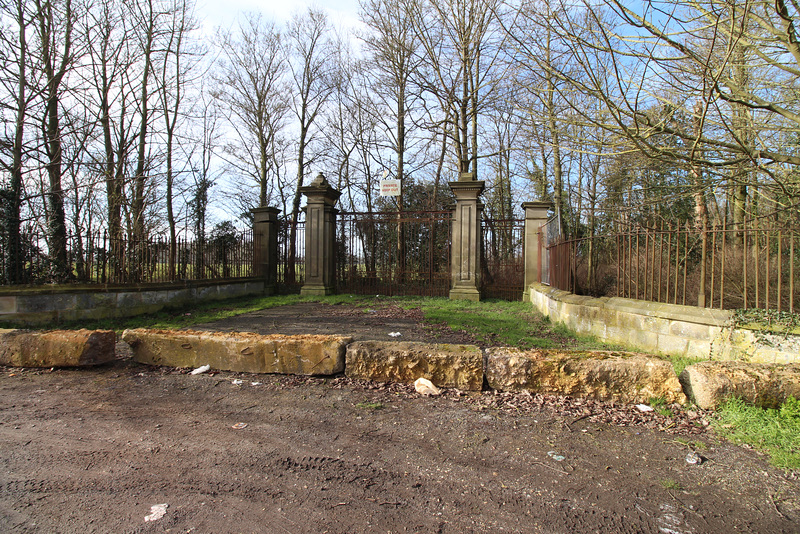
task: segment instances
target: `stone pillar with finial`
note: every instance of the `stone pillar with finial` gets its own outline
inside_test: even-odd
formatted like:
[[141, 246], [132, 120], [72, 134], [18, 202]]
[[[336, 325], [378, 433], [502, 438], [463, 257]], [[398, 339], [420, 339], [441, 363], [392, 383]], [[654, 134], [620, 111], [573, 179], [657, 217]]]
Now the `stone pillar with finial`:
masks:
[[311, 184], [300, 188], [300, 192], [306, 196], [305, 219], [305, 277], [304, 284], [301, 289], [301, 295], [327, 295], [335, 293], [335, 224], [337, 211], [334, 206], [342, 193], [331, 186], [321, 171]]
[[277, 278], [278, 248], [278, 222], [277, 218], [280, 210], [273, 207], [260, 207], [251, 210], [253, 217], [254, 249], [254, 270], [256, 274], [264, 278], [264, 294], [269, 295], [274, 294]]
[[451, 263], [451, 289], [449, 297], [454, 300], [480, 300], [481, 274], [480, 265], [482, 241], [481, 222], [483, 206], [479, 198], [485, 187], [485, 182], [477, 180], [474, 173], [462, 172], [459, 176], [459, 180], [448, 183], [456, 198], [456, 204], [452, 224]]
[[525, 213], [524, 232], [524, 286], [523, 301], [530, 301], [530, 286], [535, 283], [542, 282], [542, 274], [547, 265], [547, 253], [545, 249], [546, 243], [542, 234], [542, 228], [548, 220], [548, 212], [554, 208], [553, 202], [545, 201], [533, 201], [521, 203]]

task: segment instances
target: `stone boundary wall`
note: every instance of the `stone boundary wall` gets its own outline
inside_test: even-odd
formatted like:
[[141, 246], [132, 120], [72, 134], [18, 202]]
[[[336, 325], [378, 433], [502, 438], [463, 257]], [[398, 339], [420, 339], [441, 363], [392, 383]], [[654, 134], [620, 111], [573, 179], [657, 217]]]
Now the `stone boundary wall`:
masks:
[[266, 287], [263, 280], [249, 278], [206, 281], [191, 281], [175, 283], [144, 284], [133, 286], [61, 286], [52, 288], [42, 287], [8, 290], [0, 290], [0, 322], [18, 325], [48, 325], [57, 322], [125, 317], [156, 312], [168, 306], [183, 306], [203, 302], [264, 293]]
[[535, 308], [555, 322], [560, 322], [579, 334], [592, 335], [605, 342], [616, 343], [638, 350], [664, 355], [677, 355], [700, 359], [729, 360], [779, 364], [800, 363], [800, 336], [758, 335], [751, 330], [730, 328], [731, 313], [727, 311], [614, 297], [596, 298], [576, 295], [535, 282], [529, 286], [529, 298]]

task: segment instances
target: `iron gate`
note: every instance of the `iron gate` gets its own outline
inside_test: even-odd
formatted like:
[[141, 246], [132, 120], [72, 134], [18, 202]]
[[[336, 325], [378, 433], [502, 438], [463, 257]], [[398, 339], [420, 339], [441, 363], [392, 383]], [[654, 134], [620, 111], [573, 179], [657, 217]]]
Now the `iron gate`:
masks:
[[[293, 233], [292, 224], [290, 217], [279, 219], [278, 224], [278, 250], [277, 285], [281, 293], [299, 293], [305, 279], [305, 225], [304, 214], [300, 215]], [[291, 237], [294, 232], [294, 250], [292, 250], [292, 242]]]
[[521, 300], [524, 289], [524, 219], [483, 219], [482, 224], [482, 235], [483, 243], [481, 289], [482, 298], [494, 298], [506, 300]]
[[450, 254], [452, 213], [448, 211], [421, 211], [417, 212], [386, 212], [374, 213], [340, 212], [337, 217], [336, 259], [337, 267], [337, 291], [341, 293], [399, 295], [448, 296], [450, 288]]

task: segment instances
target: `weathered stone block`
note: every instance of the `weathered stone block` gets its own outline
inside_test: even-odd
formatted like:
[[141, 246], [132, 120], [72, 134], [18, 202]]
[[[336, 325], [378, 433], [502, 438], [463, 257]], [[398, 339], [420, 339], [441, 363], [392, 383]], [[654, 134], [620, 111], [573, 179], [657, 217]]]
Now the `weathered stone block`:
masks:
[[179, 304], [187, 304], [192, 302], [193, 290], [185, 287], [184, 289], [172, 290], [164, 292], [153, 293], [153, 302], [163, 304], [169, 303], [172, 307]]
[[717, 407], [722, 400], [732, 397], [738, 397], [749, 403], [766, 408], [776, 408], [790, 396], [800, 399], [800, 364], [775, 365], [728, 361], [705, 361], [685, 367], [679, 378], [686, 392], [701, 408], [710, 409]]
[[50, 311], [48, 312], [26, 313], [17, 313], [4, 317], [3, 320], [22, 326], [49, 324], [53, 324], [58, 322], [58, 311]]
[[77, 310], [81, 311], [92, 310], [96, 308], [112, 308], [116, 307], [117, 299], [117, 294], [113, 292], [84, 292], [76, 295]]
[[36, 295], [32, 294], [17, 297], [17, 313], [34, 313], [72, 309], [76, 309], [76, 296], [73, 294], [46, 294]]
[[488, 350], [488, 357], [486, 374], [489, 386], [495, 389], [512, 391], [529, 390], [547, 394], [555, 394], [602, 400], [613, 400], [623, 402], [646, 402], [652, 398], [663, 398], [669, 402], [685, 402], [686, 398], [670, 362], [638, 354], [615, 352], [577, 352], [571, 353], [536, 350], [525, 351], [513, 348], [493, 348]]
[[606, 341], [613, 343], [616, 343], [624, 345], [628, 345], [630, 342], [631, 331], [629, 329], [623, 328], [617, 326], [613, 326], [607, 325], [606, 330]]
[[348, 377], [385, 382], [395, 382], [412, 383], [419, 378], [426, 378], [439, 387], [454, 388], [465, 390], [481, 390], [483, 383], [483, 357], [479, 348], [471, 345], [443, 344], [434, 344], [411, 342], [360, 341], [353, 343], [347, 348], [345, 373]]
[[696, 359], [708, 359], [712, 353], [712, 343], [708, 340], [688, 340], [685, 356]]
[[618, 313], [618, 326], [624, 329], [640, 331], [647, 329], [647, 321], [648, 317], [644, 315], [631, 313], [626, 314], [624, 313]]
[[707, 340], [712, 338], [710, 331], [710, 326], [707, 324], [698, 324], [682, 321], [673, 321], [670, 327], [670, 334], [680, 337], [695, 340]]
[[197, 367], [208, 364], [214, 369], [240, 372], [315, 375], [328, 375], [340, 373], [344, 370], [345, 350], [351, 338], [342, 336], [310, 335], [287, 336], [281, 335], [262, 335], [251, 333], [241, 333], [134, 329], [123, 332], [123, 338], [132, 348], [135, 360], [141, 363], [179, 367]]
[[669, 334], [670, 330], [671, 322], [670, 320], [659, 317], [654, 317], [651, 331], [657, 334], [661, 335], [665, 334]]
[[16, 313], [17, 309], [17, 296], [5, 296], [0, 298], [0, 314], [5, 314]]
[[214, 300], [218, 298], [219, 291], [218, 286], [212, 286], [200, 287], [196, 288], [195, 293], [193, 299], [202, 301], [207, 300]]
[[116, 337], [113, 331], [74, 330], [34, 331], [12, 329], [14, 330], [0, 330], [0, 364], [21, 367], [67, 367], [96, 365], [106, 363], [114, 359]]
[[140, 292], [122, 292], [117, 295], [117, 308], [124, 309], [141, 306], [143, 301]]
[[789, 364], [796, 363], [797, 359], [797, 352], [792, 355], [788, 352], [766, 347], [757, 347], [750, 357], [749, 361], [756, 363], [767, 363], [784, 365]]
[[143, 291], [140, 292], [140, 296], [142, 304], [148, 306], [162, 306], [168, 302], [175, 305], [184, 303], [187, 301], [186, 297], [189, 293], [189, 289], [169, 290], [159, 289], [161, 290]]
[[631, 330], [629, 336], [629, 344], [642, 350], [655, 352], [658, 347], [658, 336], [656, 333], [646, 330]]
[[676, 354], [685, 355], [688, 350], [688, 340], [677, 336], [669, 335], [658, 335], [658, 343], [657, 352], [663, 354]]

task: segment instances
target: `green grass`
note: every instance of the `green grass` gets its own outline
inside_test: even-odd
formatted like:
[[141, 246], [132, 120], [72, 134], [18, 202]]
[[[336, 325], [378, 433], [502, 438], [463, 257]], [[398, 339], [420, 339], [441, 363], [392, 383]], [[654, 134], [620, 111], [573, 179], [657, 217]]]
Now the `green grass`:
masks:
[[58, 325], [62, 328], [110, 329], [120, 332], [127, 328], [144, 328], [177, 329], [214, 321], [258, 310], [304, 302], [319, 302], [327, 304], [349, 304], [366, 308], [374, 308], [392, 303], [408, 309], [420, 308], [425, 316], [425, 322], [433, 325], [444, 324], [456, 331], [463, 331], [471, 335], [480, 343], [487, 345], [507, 345], [525, 349], [534, 348], [546, 349], [557, 348], [576, 350], [616, 350], [620, 348], [604, 344], [589, 336], [578, 336], [563, 325], [551, 323], [549, 319], [534, 311], [529, 303], [490, 300], [481, 302], [455, 301], [439, 297], [384, 297], [344, 295], [306, 297], [291, 295], [246, 297], [200, 304], [184, 308], [166, 309], [159, 312], [136, 317], [78, 322]]
[[420, 307], [424, 313], [426, 322], [434, 324], [445, 324], [452, 329], [458, 331], [462, 330], [468, 333], [481, 343], [488, 345], [508, 345], [525, 349], [532, 348], [548, 349], [553, 348], [567, 348], [579, 350], [609, 350], [615, 348], [599, 342], [591, 336], [579, 336], [560, 324], [552, 324], [549, 319], [534, 311], [530, 303], [493, 300], [477, 302], [439, 298], [426, 298], [408, 299], [404, 298], [397, 303], [406, 307]]
[[671, 410], [667, 407], [667, 403], [665, 398], [663, 396], [659, 397], [651, 397], [647, 403], [653, 408], [655, 412], [665, 417], [670, 417], [673, 415]]
[[739, 399], [732, 399], [725, 402], [718, 409], [712, 423], [716, 431], [724, 437], [736, 443], [749, 445], [770, 455], [771, 463], [777, 467], [796, 470], [800, 469], [800, 401], [791, 397], [778, 409], [764, 409], [749, 405]]
[[666, 356], [665, 359], [669, 360], [672, 364], [675, 372], [679, 377], [681, 373], [687, 366], [700, 362], [704, 360], [694, 358], [683, 355], [675, 355], [671, 356]]
[[362, 402], [355, 405], [356, 408], [368, 410], [379, 410], [385, 407], [382, 402]]
[[660, 483], [663, 488], [667, 490], [672, 490], [679, 491], [683, 488], [680, 483], [673, 479], [669, 478], [660, 480]]

